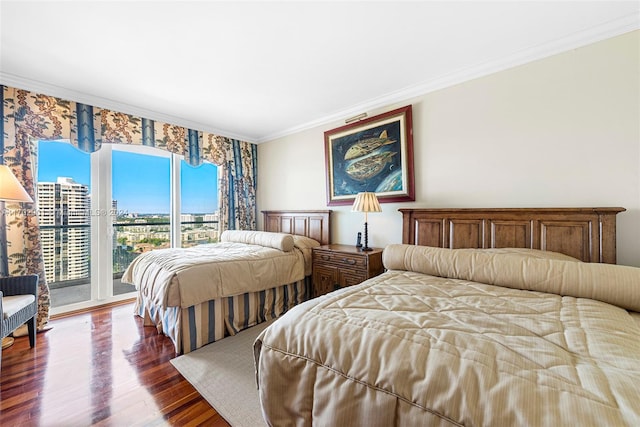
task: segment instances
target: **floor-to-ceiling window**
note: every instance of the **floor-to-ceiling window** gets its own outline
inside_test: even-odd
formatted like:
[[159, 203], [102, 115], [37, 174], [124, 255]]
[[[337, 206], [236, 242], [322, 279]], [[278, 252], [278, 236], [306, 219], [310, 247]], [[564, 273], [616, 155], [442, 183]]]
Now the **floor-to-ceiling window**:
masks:
[[103, 144], [101, 149], [91, 154], [85, 153], [62, 141], [39, 141], [38, 187], [38, 204], [47, 279], [51, 290], [52, 314], [131, 297], [135, 291], [134, 286], [120, 281], [121, 275], [136, 256], [150, 250], [214, 242], [218, 240], [217, 168], [209, 162], [197, 167], [189, 166], [181, 157], [166, 151], [149, 147], [114, 144]]
[[217, 166], [206, 162], [196, 167], [190, 166], [186, 161], [180, 160], [180, 184], [181, 213], [180, 218], [181, 228], [180, 232], [181, 238], [181, 247], [188, 247], [206, 243], [216, 243], [218, 239]]
[[132, 285], [121, 283], [120, 278], [133, 259], [140, 254], [151, 250], [171, 247], [170, 223], [171, 189], [171, 153], [162, 150], [139, 146], [113, 145], [111, 159], [112, 205], [114, 226], [112, 238], [113, 256], [113, 293], [117, 295], [134, 291]]
[[91, 169], [90, 154], [82, 152], [66, 142], [54, 141], [40, 141], [38, 147], [39, 159], [37, 173], [37, 196], [38, 218], [41, 229], [41, 236], [46, 279], [50, 286], [52, 307], [90, 300], [89, 287], [80, 285], [88, 284], [90, 277], [91, 234], [90, 209], [91, 179]]

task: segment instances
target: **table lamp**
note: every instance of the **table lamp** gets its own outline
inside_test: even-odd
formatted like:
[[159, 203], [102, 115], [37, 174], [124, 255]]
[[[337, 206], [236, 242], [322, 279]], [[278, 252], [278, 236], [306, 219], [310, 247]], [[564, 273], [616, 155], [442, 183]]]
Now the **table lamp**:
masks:
[[364, 235], [364, 245], [361, 251], [370, 251], [373, 249], [368, 246], [368, 229], [367, 214], [370, 212], [381, 212], [382, 210], [378, 200], [374, 192], [362, 192], [357, 194], [352, 208], [352, 212], [365, 212]]

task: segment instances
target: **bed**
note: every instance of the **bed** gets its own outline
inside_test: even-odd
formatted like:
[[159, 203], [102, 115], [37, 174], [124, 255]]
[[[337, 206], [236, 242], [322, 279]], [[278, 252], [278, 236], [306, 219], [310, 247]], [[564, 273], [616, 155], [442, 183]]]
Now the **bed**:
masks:
[[484, 209], [451, 210], [403, 209], [403, 243], [386, 246], [382, 259], [388, 271], [359, 285], [344, 288], [296, 306], [262, 332], [254, 344], [256, 375], [263, 415], [269, 425], [465, 426], [548, 425], [640, 425], [640, 318], [640, 268], [615, 265], [615, 215], [624, 209]]
[[292, 307], [311, 298], [311, 247], [330, 243], [330, 211], [263, 211], [264, 231], [249, 231], [227, 230], [221, 234], [221, 242], [189, 248], [160, 249], [142, 254], [135, 259], [123, 274], [122, 281], [135, 284], [137, 291], [134, 313], [144, 319], [145, 326], [154, 326], [173, 341], [177, 354], [187, 353], [262, 322], [278, 317]]

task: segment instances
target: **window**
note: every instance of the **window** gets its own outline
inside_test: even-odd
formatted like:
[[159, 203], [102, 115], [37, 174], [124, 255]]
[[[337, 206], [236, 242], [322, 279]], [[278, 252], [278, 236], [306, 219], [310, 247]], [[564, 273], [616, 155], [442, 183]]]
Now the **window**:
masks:
[[39, 141], [38, 156], [37, 193], [46, 278], [51, 290], [52, 314], [132, 297], [135, 290], [133, 286], [120, 281], [121, 275], [136, 256], [149, 250], [172, 247], [186, 247], [218, 240], [217, 167], [209, 163], [196, 167], [189, 166], [180, 156], [151, 147], [116, 144], [104, 144], [100, 150], [90, 154], [82, 152], [65, 141]]
[[181, 247], [188, 247], [206, 243], [213, 243], [218, 241], [218, 212], [217, 189], [217, 167], [210, 163], [204, 163], [197, 167], [191, 166], [182, 159], [180, 165], [181, 222]]
[[132, 285], [120, 282], [122, 274], [134, 258], [140, 254], [151, 250], [171, 247], [170, 223], [171, 185], [171, 154], [162, 150], [145, 147], [121, 145], [112, 145], [111, 167], [112, 171], [112, 197], [111, 208], [113, 212], [114, 227], [113, 240], [113, 295], [136, 291]]
[[37, 203], [46, 280], [50, 287], [52, 307], [85, 301], [90, 298], [89, 288], [80, 286], [88, 283], [90, 276], [90, 214], [91, 170], [90, 155], [79, 150], [65, 142], [55, 141], [40, 141], [38, 145], [39, 157], [37, 175]]

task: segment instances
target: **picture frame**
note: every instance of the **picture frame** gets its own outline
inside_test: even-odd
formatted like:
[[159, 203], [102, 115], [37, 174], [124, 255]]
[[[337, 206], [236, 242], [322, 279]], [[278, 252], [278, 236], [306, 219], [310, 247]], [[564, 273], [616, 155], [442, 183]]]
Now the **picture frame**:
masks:
[[366, 191], [375, 193], [380, 203], [415, 201], [414, 180], [412, 122], [412, 106], [408, 105], [403, 107], [324, 132], [325, 146], [325, 158], [327, 185], [327, 205], [331, 206], [352, 204], [357, 194]]

